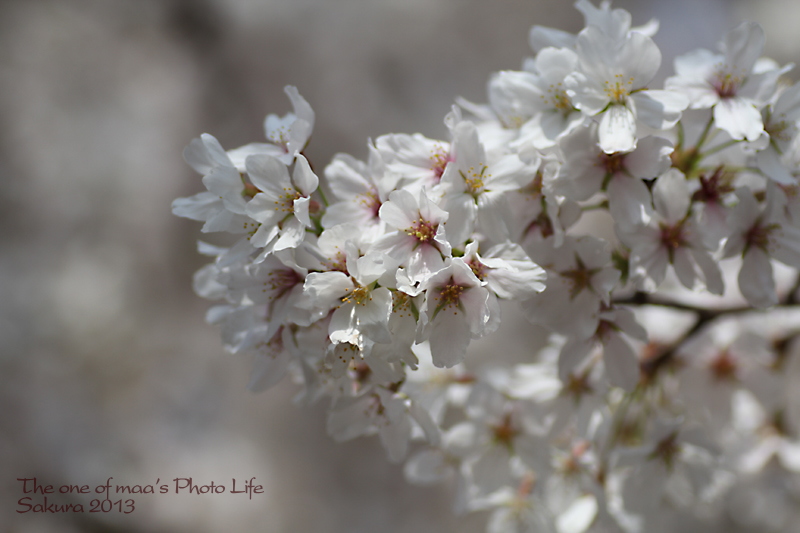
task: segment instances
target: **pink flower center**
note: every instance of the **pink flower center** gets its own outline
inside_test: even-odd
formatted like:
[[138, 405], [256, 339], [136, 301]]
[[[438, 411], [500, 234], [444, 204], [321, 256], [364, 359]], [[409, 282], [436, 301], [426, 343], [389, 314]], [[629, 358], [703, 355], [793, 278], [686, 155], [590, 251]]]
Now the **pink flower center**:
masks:
[[437, 145], [430, 156], [431, 168], [437, 182], [441, 179], [447, 165], [452, 159], [449, 150], [445, 150], [443, 146]]
[[264, 285], [263, 292], [270, 292], [274, 293], [268, 298], [271, 300], [280, 298], [292, 289], [296, 284], [304, 282], [299, 274], [293, 270], [288, 268], [284, 269], [273, 270], [268, 273], [266, 279], [263, 284]]
[[720, 98], [728, 98], [736, 96], [736, 94], [743, 81], [743, 78], [737, 75], [725, 66], [724, 66], [717, 70], [711, 83]]

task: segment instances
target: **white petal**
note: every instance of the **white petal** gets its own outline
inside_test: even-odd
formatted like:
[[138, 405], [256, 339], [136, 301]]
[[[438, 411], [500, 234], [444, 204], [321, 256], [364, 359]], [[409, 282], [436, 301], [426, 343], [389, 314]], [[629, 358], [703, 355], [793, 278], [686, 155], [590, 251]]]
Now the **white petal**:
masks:
[[445, 479], [448, 474], [452, 472], [452, 466], [448, 464], [444, 454], [441, 450], [435, 449], [424, 450], [411, 457], [406, 463], [404, 467], [404, 473], [407, 479], [412, 483], [424, 485], [435, 484]]
[[761, 308], [769, 307], [777, 303], [777, 298], [773, 276], [773, 271], [769, 256], [763, 250], [752, 246], [744, 256], [742, 266], [738, 278], [739, 287], [742, 293], [751, 305]]
[[611, 331], [608, 335], [604, 343], [604, 351], [603, 356], [606, 368], [606, 373], [611, 384], [622, 388], [627, 391], [631, 391], [635, 388], [639, 381], [640, 373], [639, 361], [630, 345], [616, 332]]
[[267, 194], [271, 199], [275, 200], [285, 194], [287, 189], [293, 189], [286, 166], [277, 159], [268, 155], [260, 154], [249, 156], [246, 160], [246, 166], [248, 175], [253, 184], [265, 194]]
[[389, 290], [383, 286], [372, 291], [369, 300], [363, 304], [355, 306], [355, 312], [359, 322], [359, 329], [368, 337], [375, 342], [380, 343], [389, 343], [392, 341], [391, 334], [389, 330], [389, 321], [392, 311], [392, 296]]
[[442, 309], [433, 320], [432, 329], [429, 340], [434, 366], [441, 368], [450, 368], [461, 362], [464, 357], [471, 338], [469, 325], [462, 311], [450, 309]]
[[763, 122], [761, 114], [751, 101], [746, 99], [733, 97], [721, 99], [719, 103], [714, 107], [714, 119], [716, 126], [725, 131], [734, 139], [753, 141], [757, 140], [763, 131]]
[[652, 192], [653, 194], [653, 202], [656, 210], [665, 220], [669, 224], [674, 224], [682, 220], [687, 214], [690, 204], [690, 193], [687, 181], [685, 175], [675, 168], [674, 167], [658, 178]]
[[274, 354], [269, 351], [261, 351], [257, 353], [254, 367], [247, 388], [254, 392], [261, 392], [266, 390], [281, 381], [292, 359], [290, 352], [284, 349], [280, 354]]
[[311, 169], [307, 160], [302, 154], [297, 154], [295, 160], [295, 165], [293, 173], [293, 181], [297, 190], [305, 196], [308, 196], [317, 189], [319, 182], [318, 178]]
[[599, 144], [601, 149], [606, 153], [623, 152], [629, 152], [636, 148], [636, 120], [634, 115], [630, 109], [623, 105], [612, 105], [603, 113], [598, 130]]
[[739, 75], [747, 76], [752, 70], [754, 65], [761, 55], [765, 44], [765, 35], [763, 30], [760, 25], [754, 22], [748, 22], [740, 25], [729, 32], [724, 39], [723, 47], [726, 54], [726, 64]]
[[664, 130], [672, 128], [681, 117], [681, 112], [689, 106], [689, 100], [685, 95], [676, 91], [660, 90], [643, 90], [630, 96], [634, 100], [638, 120], [650, 127], [657, 130]]

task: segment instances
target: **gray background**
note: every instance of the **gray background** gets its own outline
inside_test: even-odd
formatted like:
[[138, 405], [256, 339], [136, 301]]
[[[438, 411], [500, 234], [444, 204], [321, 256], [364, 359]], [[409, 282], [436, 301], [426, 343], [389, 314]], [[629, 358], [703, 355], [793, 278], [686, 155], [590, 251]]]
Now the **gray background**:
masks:
[[[290, 402], [297, 388], [287, 381], [261, 396], [246, 392], [248, 362], [222, 353], [217, 329], [203, 322], [208, 303], [191, 293], [191, 274], [205, 262], [194, 250], [201, 225], [171, 216], [170, 201], [202, 190], [200, 179], [181, 159], [182, 148], [202, 132], [213, 133], [227, 149], [263, 139], [262, 121], [267, 112], [286, 113], [290, 107], [282, 86], [295, 84], [317, 112], [317, 123], [308, 154], [319, 170], [339, 150], [364, 158], [366, 139], [394, 131], [444, 136], [443, 118], [456, 95], [483, 103], [486, 79], [494, 70], [518, 68], [527, 54], [527, 30], [535, 23], [577, 32], [583, 22], [569, 2], [553, 0], [404, 0], [7, 0], [0, 3], [0, 340], [0, 530], [19, 532], [203, 532], [255, 530], [269, 532], [382, 532], [483, 531], [484, 517], [453, 517], [447, 488], [413, 487], [404, 481], [401, 467], [388, 463], [377, 439], [361, 439], [344, 445], [334, 443], [324, 432], [324, 405], [300, 409]], [[672, 71], [670, 57], [699, 46], [713, 47], [724, 32], [742, 20], [760, 20], [768, 34], [767, 54], [784, 63], [798, 58], [800, 5], [797, 1], [641, 0], [614, 3], [633, 12], [635, 24], [657, 16], [663, 25], [656, 39], [664, 54], [661, 80]], [[34, 476], [47, 484], [101, 484], [111, 475], [117, 483], [135, 485], [189, 476], [202, 483], [257, 478], [267, 492], [251, 501], [240, 495], [140, 495], [134, 514], [33, 515], [15, 513], [22, 489], [16, 478]], [[478, 344], [472, 357], [503, 351], [522, 361], [535, 333], [509, 313], [505, 333]]]

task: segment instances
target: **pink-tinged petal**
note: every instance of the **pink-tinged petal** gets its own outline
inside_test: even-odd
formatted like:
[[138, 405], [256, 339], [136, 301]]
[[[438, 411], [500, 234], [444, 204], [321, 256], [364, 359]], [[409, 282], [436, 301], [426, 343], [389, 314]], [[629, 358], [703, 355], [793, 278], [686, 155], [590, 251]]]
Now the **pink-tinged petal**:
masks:
[[622, 337], [619, 333], [612, 331], [608, 333], [604, 343], [604, 349], [603, 358], [605, 363], [607, 376], [611, 384], [622, 388], [627, 391], [632, 391], [638, 383], [640, 378], [640, 372], [639, 361], [630, 345]]
[[634, 102], [637, 115], [637, 119], [651, 128], [658, 130], [666, 130], [671, 128], [680, 120], [682, 111], [688, 107], [689, 101], [685, 95], [675, 91], [659, 90], [645, 90], [631, 94], [631, 98]]
[[738, 278], [739, 287], [742, 294], [752, 306], [760, 308], [766, 308], [778, 303], [773, 275], [773, 271], [769, 256], [759, 248], [752, 246], [744, 256], [742, 266]]
[[623, 105], [611, 105], [602, 115], [598, 130], [599, 146], [604, 152], [609, 154], [617, 152], [630, 152], [636, 148], [636, 119], [632, 111], [627, 107]]
[[371, 292], [368, 300], [361, 304], [355, 305], [355, 313], [359, 322], [359, 328], [363, 334], [373, 341], [379, 343], [389, 343], [393, 341], [388, 327], [389, 321], [392, 311], [392, 296], [390, 290], [384, 287], [380, 287]]
[[286, 166], [276, 158], [262, 154], [257, 154], [251, 156], [246, 159], [246, 166], [248, 175], [252, 183], [265, 194], [274, 200], [286, 194], [287, 190], [294, 190]]
[[[433, 320], [429, 341], [433, 363], [437, 368], [450, 368], [461, 362], [464, 357], [471, 338], [468, 322], [463, 312], [451, 308], [440, 311]], [[432, 301], [431, 305], [436, 305]]]
[[293, 173], [293, 181], [296, 189], [305, 196], [310, 196], [317, 188], [319, 183], [319, 179], [311, 169], [307, 160], [302, 154], [297, 154], [295, 161], [295, 165]]
[[716, 126], [725, 131], [734, 139], [753, 141], [757, 140], [763, 131], [763, 122], [761, 114], [751, 101], [746, 99], [733, 97], [721, 99], [719, 103], [713, 108], [714, 119]]

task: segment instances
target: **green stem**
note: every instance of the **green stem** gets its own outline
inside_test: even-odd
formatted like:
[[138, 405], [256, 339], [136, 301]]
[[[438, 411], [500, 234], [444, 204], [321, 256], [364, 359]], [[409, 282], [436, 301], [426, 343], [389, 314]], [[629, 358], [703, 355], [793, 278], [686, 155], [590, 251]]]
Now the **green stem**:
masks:
[[697, 143], [695, 146], [695, 150], [699, 151], [702, 146], [705, 142], [710, 131], [711, 127], [713, 123], [713, 111], [702, 133], [699, 138]]
[[701, 159], [708, 156], [721, 151], [725, 149], [738, 143], [743, 142], [740, 140], [733, 139], [728, 141], [714, 147], [708, 149], [707, 151], [700, 154]]
[[325, 195], [322, 188], [321, 184], [317, 187], [317, 191], [319, 194], [323, 203], [326, 208], [330, 205], [329, 204]]

